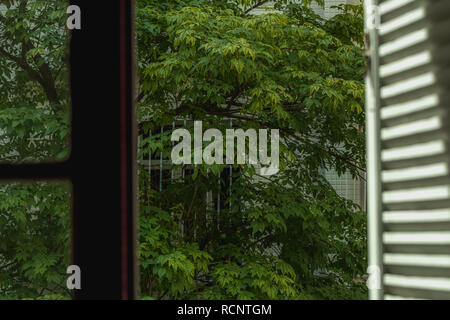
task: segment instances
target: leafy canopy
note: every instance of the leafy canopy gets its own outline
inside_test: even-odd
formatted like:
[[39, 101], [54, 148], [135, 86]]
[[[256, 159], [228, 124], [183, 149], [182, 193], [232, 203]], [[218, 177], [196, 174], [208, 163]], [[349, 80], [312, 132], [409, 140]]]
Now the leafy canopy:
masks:
[[62, 160], [68, 157], [69, 117], [69, 95], [67, 61], [68, 57], [68, 32], [65, 28], [67, 1], [24, 1], [10, 0], [2, 2], [0, 9], [0, 140], [0, 162], [32, 162], [46, 160]]
[[[227, 182], [229, 169], [219, 165], [202, 165], [186, 169], [186, 179], [165, 179], [163, 193], [151, 183], [147, 168], [141, 168], [139, 175], [140, 227], [139, 255], [142, 297], [148, 299], [182, 298], [223, 299], [305, 299], [309, 298], [342, 299], [364, 298], [365, 290], [357, 280], [365, 271], [365, 215], [357, 205], [339, 196], [323, 176], [324, 169], [360, 176], [364, 167], [363, 92], [362, 10], [360, 6], [341, 6], [342, 13], [327, 22], [309, 9], [309, 2], [276, 1], [277, 13], [253, 16], [250, 9], [263, 5], [268, 1], [170, 0], [138, 0], [137, 20], [139, 93], [138, 110], [143, 132], [171, 124], [176, 119], [202, 120], [205, 128], [226, 129], [231, 121], [237, 128], [280, 128], [281, 138], [280, 173], [270, 177], [259, 177], [252, 166], [242, 165], [233, 167], [232, 185]], [[66, 51], [67, 33], [63, 29], [66, 1], [5, 1], [0, 17], [0, 161], [14, 162], [64, 158], [67, 154], [68, 119]], [[64, 288], [69, 239], [69, 188], [47, 183], [19, 184], [11, 183], [0, 187], [0, 298], [58, 298], [69, 295]], [[170, 130], [142, 141], [142, 153], [170, 153]], [[220, 193], [221, 211], [216, 210], [217, 202], [211, 202]], [[39, 137], [30, 144], [31, 135]]]
[[[52, 161], [65, 159], [68, 155], [69, 117], [69, 97], [67, 61], [68, 55], [68, 33], [65, 28], [67, 1], [42, 1], [7, 0], [0, 3], [0, 162], [18, 163], [48, 160]], [[70, 295], [65, 287], [66, 275], [65, 270], [69, 264], [70, 224], [70, 190], [64, 183], [26, 182], [0, 184], [0, 299], [34, 298], [52, 293], [48, 298], [59, 298]]]
[[[279, 12], [255, 16], [250, 11], [267, 1], [160, 1], [140, 0], [138, 12], [139, 114], [144, 132], [154, 134], [141, 142], [142, 155], [152, 153], [170, 157], [170, 128], [173, 122], [180, 119], [203, 120], [203, 128], [218, 128], [224, 131], [232, 120], [233, 126], [239, 128], [279, 128], [281, 137], [281, 172], [273, 177], [259, 177], [253, 167], [247, 165], [235, 166], [232, 186], [226, 183], [228, 168], [222, 165], [197, 165], [186, 179], [165, 179], [163, 192], [158, 192], [160, 186], [150, 185], [146, 168], [141, 169], [140, 200], [141, 204], [140, 247], [142, 294], [155, 298], [228, 298], [251, 299], [342, 298], [364, 298], [365, 290], [356, 280], [365, 272], [365, 215], [357, 205], [339, 196], [323, 176], [323, 170], [336, 170], [340, 175], [347, 171], [357, 178], [364, 168], [363, 101], [363, 49], [362, 10], [360, 6], [340, 6], [342, 13], [327, 22], [310, 10], [308, 2], [277, 1], [276, 7]], [[219, 212], [210, 197], [216, 198], [218, 193], [224, 200]], [[167, 129], [163, 134], [155, 134], [162, 125]]]

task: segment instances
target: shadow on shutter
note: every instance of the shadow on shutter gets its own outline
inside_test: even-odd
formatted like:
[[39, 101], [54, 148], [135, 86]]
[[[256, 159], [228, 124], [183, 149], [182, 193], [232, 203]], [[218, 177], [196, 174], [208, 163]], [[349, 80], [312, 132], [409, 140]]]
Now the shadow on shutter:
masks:
[[[450, 220], [449, 123], [448, 119], [450, 76], [450, 4], [449, 0], [391, 0], [378, 2], [381, 16], [381, 27], [376, 33], [376, 42], [372, 43], [371, 56], [380, 67], [376, 70], [372, 69], [370, 77], [376, 81], [375, 90], [370, 90], [375, 95], [379, 94], [371, 106], [376, 106], [378, 120], [368, 124], [368, 130], [378, 130], [378, 132], [368, 132], [368, 136], [378, 137], [379, 150], [373, 149], [371, 156], [369, 147], [369, 167], [378, 167], [370, 162], [379, 161], [379, 174], [373, 173], [372, 179], [380, 179], [370, 182], [374, 191], [371, 201], [379, 201], [380, 205], [369, 206], [369, 231], [379, 236], [369, 239], [378, 243], [369, 243], [373, 264], [378, 259], [382, 273], [382, 290], [378, 298], [393, 299], [413, 298], [426, 299], [450, 299]], [[377, 184], [381, 190], [381, 195], [376, 194]], [[377, 141], [368, 140], [369, 144]]]

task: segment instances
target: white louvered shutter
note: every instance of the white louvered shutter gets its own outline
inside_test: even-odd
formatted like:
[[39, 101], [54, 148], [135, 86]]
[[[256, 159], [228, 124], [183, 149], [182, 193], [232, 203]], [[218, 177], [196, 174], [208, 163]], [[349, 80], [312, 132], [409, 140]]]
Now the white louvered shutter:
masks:
[[371, 63], [367, 80], [367, 121], [368, 177], [369, 251], [369, 262], [372, 278], [376, 280], [376, 269], [380, 272], [380, 287], [372, 286], [370, 291], [372, 299], [412, 298], [433, 299], [450, 299], [450, 153], [449, 146], [450, 128], [449, 124], [450, 96], [450, 0], [388, 0], [382, 1], [370, 0], [365, 3], [367, 14], [378, 4], [382, 28], [368, 30], [370, 37], [370, 53]]

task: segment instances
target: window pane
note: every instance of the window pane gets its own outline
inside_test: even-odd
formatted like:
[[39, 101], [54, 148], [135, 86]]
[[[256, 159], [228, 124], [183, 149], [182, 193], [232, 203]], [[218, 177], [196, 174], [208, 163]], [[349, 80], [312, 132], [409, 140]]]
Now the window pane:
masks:
[[52, 162], [66, 160], [69, 155], [70, 112], [68, 74], [68, 48], [69, 32], [65, 26], [67, 17], [66, 11], [68, 6], [68, 2], [63, 0], [51, 1], [23, 1], [12, 0], [1, 2], [0, 7], [0, 163]]
[[66, 270], [70, 263], [71, 187], [69, 182], [34, 182], [16, 183], [10, 182], [0, 184], [0, 300], [5, 299], [63, 299], [70, 298], [70, 293], [66, 286]]

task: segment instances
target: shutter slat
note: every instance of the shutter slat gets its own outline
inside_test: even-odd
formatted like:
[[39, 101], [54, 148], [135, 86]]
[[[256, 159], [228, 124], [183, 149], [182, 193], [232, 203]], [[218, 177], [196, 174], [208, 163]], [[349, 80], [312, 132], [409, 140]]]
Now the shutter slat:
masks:
[[383, 162], [382, 169], [387, 170], [397, 169], [404, 168], [408, 168], [416, 166], [434, 164], [434, 163], [445, 162], [450, 163], [450, 156], [446, 154], [439, 154], [430, 156], [420, 157], [409, 159], [404, 160], [388, 161]]
[[415, 201], [417, 202], [408, 201], [395, 203], [383, 204], [382, 208], [386, 211], [410, 210], [427, 210], [447, 208], [450, 207], [450, 200], [431, 200], [429, 201]]
[[395, 274], [407, 276], [424, 277], [450, 277], [450, 268], [428, 267], [405, 266], [391, 265], [385, 264], [384, 269], [387, 274]]
[[387, 191], [396, 190], [412, 189], [422, 187], [426, 187], [446, 184], [450, 183], [450, 176], [444, 176], [442, 177], [428, 178], [415, 180], [403, 181], [384, 183], [382, 183], [383, 189]]
[[441, 231], [450, 231], [450, 221], [446, 221], [442, 222], [418, 223], [387, 223], [383, 224], [384, 231], [389, 232], [418, 232], [422, 231], [426, 232]]
[[385, 253], [388, 252], [388, 253], [419, 254], [450, 254], [450, 246], [447, 244], [420, 245], [416, 245], [410, 244], [412, 245], [398, 244], [385, 244], [383, 247]]
[[429, 142], [437, 140], [448, 140], [448, 136], [446, 131], [442, 127], [442, 129], [433, 130], [428, 132], [423, 133], [419, 133], [408, 136], [401, 137], [397, 138], [389, 139], [382, 141], [382, 145], [383, 149], [389, 149], [399, 147], [409, 146], [417, 144]]
[[446, 300], [450, 299], [450, 292], [443, 292], [430, 290], [420, 289], [397, 287], [386, 285], [384, 288], [384, 293], [391, 295], [400, 296], [408, 298], [431, 299], [442, 300]]
[[440, 116], [443, 117], [448, 115], [448, 111], [440, 105], [436, 106], [438, 107], [434, 107], [409, 113], [407, 114], [389, 118], [381, 120], [381, 124], [382, 128], [387, 128], [408, 123], [429, 118], [436, 116]]
[[434, 92], [441, 94], [440, 93], [444, 92], [444, 88], [439, 84], [439, 85], [435, 82], [436, 83], [425, 86], [413, 91], [408, 91], [388, 98], [384, 98], [381, 104], [381, 107], [397, 104], [405, 103], [414, 99], [419, 99], [424, 97]]
[[403, 72], [396, 73], [390, 76], [382, 77], [381, 75], [381, 83], [382, 87], [384, 87], [403, 81], [419, 76], [426, 73], [438, 73], [439, 69], [433, 64], [429, 63], [428, 64], [419, 66], [415, 68], [403, 71]]

